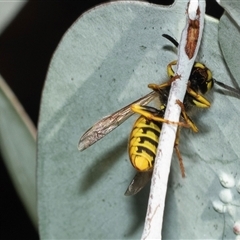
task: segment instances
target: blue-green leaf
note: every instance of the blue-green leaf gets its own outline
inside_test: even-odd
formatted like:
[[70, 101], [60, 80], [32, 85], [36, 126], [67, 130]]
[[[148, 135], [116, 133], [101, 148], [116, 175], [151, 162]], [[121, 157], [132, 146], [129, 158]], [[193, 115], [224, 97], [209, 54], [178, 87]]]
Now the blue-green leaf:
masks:
[[[164, 7], [138, 2], [115, 2], [102, 5], [90, 10], [80, 17], [64, 36], [53, 57], [49, 69], [42, 98], [39, 126], [38, 143], [38, 205], [41, 239], [139, 239], [142, 233], [148, 195], [147, 188], [134, 197], [127, 197], [123, 195], [135, 172], [128, 160], [127, 143], [134, 117], [130, 119], [103, 139], [82, 153], [76, 149], [80, 136], [90, 127], [104, 116], [112, 113], [149, 92], [147, 83], [159, 83], [167, 80], [166, 67], [169, 62], [178, 58], [171, 43], [162, 37], [163, 33], [170, 34], [178, 40], [185, 22], [185, 4], [181, 1], [176, 1], [172, 7]], [[234, 206], [239, 196], [235, 186], [239, 180], [240, 159], [239, 136], [239, 99], [222, 93], [217, 86], [213, 91], [214, 98], [208, 97], [212, 102], [212, 108], [197, 113], [193, 118], [200, 130], [197, 135], [183, 128], [180, 147], [184, 160], [187, 178], [182, 179], [175, 155], [173, 160], [166, 203], [163, 234], [163, 239], [200, 239], [207, 238], [218, 239], [224, 237], [233, 238], [234, 234], [231, 225], [237, 216], [227, 212], [219, 213], [216, 206]], [[231, 85], [231, 78], [218, 45], [218, 20], [206, 18], [203, 40], [198, 60], [207, 65], [213, 72], [214, 78]], [[225, 182], [232, 178], [234, 183], [229, 189], [232, 195], [232, 202], [225, 203], [219, 195], [223, 189], [221, 182]], [[235, 207], [234, 211], [238, 213], [240, 208]], [[222, 181], [222, 176], [226, 176]]]

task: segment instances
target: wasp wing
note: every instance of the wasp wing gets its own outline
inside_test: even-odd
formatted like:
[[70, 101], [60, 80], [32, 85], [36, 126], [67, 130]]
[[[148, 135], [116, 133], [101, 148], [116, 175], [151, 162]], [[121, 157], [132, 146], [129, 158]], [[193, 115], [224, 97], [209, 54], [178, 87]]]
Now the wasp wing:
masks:
[[158, 94], [154, 91], [153, 91], [141, 98], [126, 106], [112, 114], [107, 116], [103, 118], [86, 131], [80, 139], [79, 141], [78, 148], [81, 151], [89, 147], [96, 142], [102, 138], [121, 124], [127, 119], [135, 113], [131, 111], [131, 105], [136, 104], [141, 105], [145, 105], [147, 104], [154, 99], [157, 95]]
[[134, 177], [127, 189], [124, 195], [127, 196], [131, 196], [136, 194], [148, 183], [152, 176], [153, 171], [149, 171], [145, 172], [137, 172], [137, 173]]

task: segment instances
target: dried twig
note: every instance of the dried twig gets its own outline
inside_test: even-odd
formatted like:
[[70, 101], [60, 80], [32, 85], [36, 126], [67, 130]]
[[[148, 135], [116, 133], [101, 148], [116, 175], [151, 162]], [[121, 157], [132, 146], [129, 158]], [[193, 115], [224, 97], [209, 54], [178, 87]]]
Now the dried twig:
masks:
[[[176, 74], [178, 79], [172, 83], [171, 90], [169, 96], [168, 104], [165, 113], [165, 118], [175, 122], [179, 120], [181, 109], [176, 103], [176, 99], [182, 102], [185, 95], [189, 76], [199, 48], [203, 29], [205, 9], [205, 0], [190, 0], [187, 7], [187, 21], [186, 26], [182, 33], [179, 48], [178, 61]], [[160, 140], [155, 161], [150, 193], [147, 213], [145, 221], [144, 231], [142, 235], [142, 239], [161, 239], [161, 235], [164, 209], [168, 178], [171, 163], [172, 155], [177, 128], [177, 126], [168, 124], [163, 124], [160, 137]]]

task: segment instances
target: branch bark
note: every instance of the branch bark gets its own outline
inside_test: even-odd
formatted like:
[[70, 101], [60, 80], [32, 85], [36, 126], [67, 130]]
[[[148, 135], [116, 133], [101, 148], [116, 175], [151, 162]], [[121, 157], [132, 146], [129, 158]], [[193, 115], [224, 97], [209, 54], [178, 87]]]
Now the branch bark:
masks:
[[[172, 84], [169, 96], [168, 103], [165, 113], [165, 119], [178, 122], [181, 111], [180, 107], [176, 104], [176, 100], [183, 102], [188, 82], [189, 76], [199, 48], [203, 30], [205, 10], [205, 0], [189, 0], [187, 7], [187, 16], [186, 25], [182, 32], [179, 48], [177, 69], [176, 72], [177, 78]], [[165, 200], [167, 189], [168, 178], [169, 174], [174, 144], [176, 135], [177, 125], [163, 124], [156, 156], [150, 191], [148, 206], [142, 239], [161, 239], [162, 226], [163, 220], [163, 215], [165, 204]]]

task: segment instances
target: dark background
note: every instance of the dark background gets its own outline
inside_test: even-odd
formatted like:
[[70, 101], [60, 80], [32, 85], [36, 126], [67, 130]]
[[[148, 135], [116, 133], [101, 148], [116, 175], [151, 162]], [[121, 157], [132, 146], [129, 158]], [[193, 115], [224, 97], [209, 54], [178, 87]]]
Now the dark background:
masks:
[[[35, 125], [37, 124], [41, 93], [48, 67], [51, 57], [64, 33], [81, 14], [87, 10], [104, 2], [98, 1], [88, 0], [86, 4], [81, 1], [29, 1], [11, 23], [0, 36], [0, 73], [16, 95]], [[1, 214], [0, 225], [0, 239], [29, 239], [34, 240], [39, 238], [37, 231], [34, 228], [12, 184], [7, 171], [1, 158], [0, 160], [1, 192], [0, 216]], [[207, 0], [207, 13], [212, 16], [219, 18], [223, 11], [213, 0]], [[160, 0], [151, 2], [157, 4], [171, 4], [174, 0]]]

